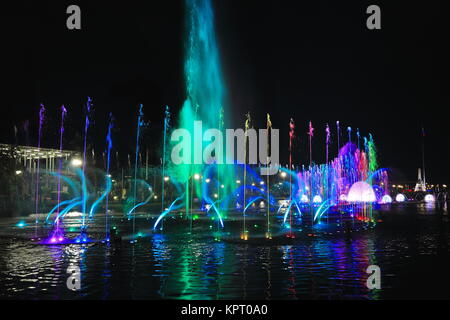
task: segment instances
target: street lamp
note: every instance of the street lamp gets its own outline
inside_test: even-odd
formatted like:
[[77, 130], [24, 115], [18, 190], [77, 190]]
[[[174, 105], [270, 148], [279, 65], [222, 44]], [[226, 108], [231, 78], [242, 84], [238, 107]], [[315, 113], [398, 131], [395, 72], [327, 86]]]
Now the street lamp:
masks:
[[71, 162], [71, 165], [74, 167], [81, 167], [83, 163], [83, 161], [82, 160], [77, 158], [73, 158]]

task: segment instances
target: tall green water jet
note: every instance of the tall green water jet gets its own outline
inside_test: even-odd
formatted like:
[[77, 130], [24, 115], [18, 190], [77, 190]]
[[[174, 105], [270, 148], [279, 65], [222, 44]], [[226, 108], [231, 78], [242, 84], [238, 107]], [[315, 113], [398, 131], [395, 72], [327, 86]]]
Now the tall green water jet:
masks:
[[369, 134], [368, 148], [369, 164], [369, 169], [371, 173], [375, 172], [377, 170], [378, 166], [376, 153], [376, 149], [375, 144], [373, 138], [371, 134]]
[[188, 15], [187, 20], [188, 33], [186, 58], [184, 67], [186, 84], [187, 98], [191, 103], [189, 107], [193, 107], [198, 108], [198, 119], [202, 120], [204, 126], [213, 127], [217, 125], [220, 112], [224, 102], [225, 89], [221, 69], [219, 54], [214, 27], [214, 18], [210, 0], [186, 0], [186, 6]]
[[[194, 120], [202, 121], [202, 133], [211, 128], [217, 128], [217, 124], [221, 122], [221, 108], [225, 109], [222, 115], [226, 115], [225, 88], [222, 75], [219, 53], [214, 27], [214, 16], [210, 0], [186, 0], [186, 47], [184, 69], [184, 74], [186, 90], [186, 99], [180, 112], [179, 127], [188, 130], [194, 138]], [[191, 145], [190, 163], [177, 165], [172, 168], [177, 180], [185, 184], [186, 191], [185, 200], [186, 214], [192, 219], [192, 204], [195, 192], [200, 199], [201, 195], [201, 189], [198, 182], [193, 181], [194, 174], [201, 172], [202, 164], [192, 164], [195, 150]], [[222, 177], [227, 177], [221, 182], [224, 186], [222, 193], [230, 189], [233, 175], [231, 166], [218, 165], [225, 167], [218, 170]], [[226, 124], [226, 119], [222, 120]]]

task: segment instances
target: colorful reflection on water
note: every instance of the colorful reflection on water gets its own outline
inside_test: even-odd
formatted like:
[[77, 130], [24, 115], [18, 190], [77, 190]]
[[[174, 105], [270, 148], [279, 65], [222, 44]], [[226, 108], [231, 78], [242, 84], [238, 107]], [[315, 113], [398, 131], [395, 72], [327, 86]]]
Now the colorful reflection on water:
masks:
[[[189, 237], [173, 233], [157, 234], [144, 238], [134, 245], [124, 241], [121, 245], [103, 244], [45, 246], [5, 237], [0, 240], [0, 298], [41, 299], [383, 299], [409, 297], [446, 297], [446, 292], [430, 280], [438, 277], [433, 271], [448, 268], [449, 223], [447, 217], [429, 204], [407, 204], [390, 208], [388, 212], [380, 212], [383, 220], [376, 228], [354, 233], [351, 238], [338, 234], [301, 238], [292, 244], [267, 246], [213, 241], [210, 236], [198, 232]], [[366, 287], [367, 267], [374, 264], [380, 266], [382, 271], [382, 289], [369, 291]], [[67, 272], [69, 264], [79, 265], [81, 272], [81, 292], [72, 292], [66, 288]], [[450, 279], [444, 271], [439, 278], [443, 287]], [[411, 281], [410, 276], [426, 275], [427, 280]]]

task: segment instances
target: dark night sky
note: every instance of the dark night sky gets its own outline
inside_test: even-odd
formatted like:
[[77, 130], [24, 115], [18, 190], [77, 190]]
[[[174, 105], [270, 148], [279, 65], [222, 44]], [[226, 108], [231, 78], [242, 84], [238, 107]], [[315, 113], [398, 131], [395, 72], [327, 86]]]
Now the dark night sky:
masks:
[[[252, 111], [256, 126], [264, 126], [265, 113], [270, 112], [274, 126], [281, 129], [282, 149], [287, 150], [288, 123], [291, 116], [297, 123], [297, 151], [294, 156], [296, 162], [307, 163], [307, 124], [311, 119], [316, 130], [313, 154], [317, 162], [324, 162], [324, 129], [327, 121], [334, 130], [337, 119], [344, 127], [360, 128], [362, 134], [372, 133], [378, 148], [380, 166], [391, 168], [392, 176], [404, 180], [414, 180], [421, 161], [421, 124], [425, 126], [426, 135], [428, 180], [435, 183], [449, 183], [450, 177], [447, 154], [449, 137], [447, 109], [449, 105], [449, 50], [444, 46], [449, 38], [446, 11], [441, 2], [381, 1], [311, 1], [213, 0], [216, 17], [216, 26], [228, 94], [228, 101], [235, 127], [242, 127], [246, 111]], [[170, 105], [175, 116], [184, 99], [183, 66], [184, 5], [182, 0], [170, 1], [87, 2], [73, 1], [23, 1], [1, 9], [0, 24], [4, 65], [1, 72], [4, 82], [2, 93], [1, 142], [13, 142], [13, 125], [21, 127], [24, 121], [30, 120], [29, 137], [20, 129], [19, 144], [34, 143], [39, 102], [44, 103], [48, 110], [44, 145], [52, 147], [57, 145], [58, 106], [65, 103], [69, 112], [66, 146], [73, 149], [81, 148], [82, 108], [87, 96], [93, 97], [95, 104], [95, 123], [92, 140], [99, 151], [105, 148], [104, 137], [107, 115], [112, 110], [117, 120], [115, 136], [117, 149], [124, 154], [132, 151], [137, 103], [144, 103], [146, 118], [152, 123], [144, 138], [151, 151], [159, 149], [164, 104]], [[66, 6], [77, 3], [82, 8], [82, 31], [66, 30]], [[365, 10], [369, 4], [379, 4], [382, 11], [382, 30], [367, 31]], [[153, 152], [152, 162], [157, 162], [157, 152]], [[285, 161], [287, 151], [280, 154]]]

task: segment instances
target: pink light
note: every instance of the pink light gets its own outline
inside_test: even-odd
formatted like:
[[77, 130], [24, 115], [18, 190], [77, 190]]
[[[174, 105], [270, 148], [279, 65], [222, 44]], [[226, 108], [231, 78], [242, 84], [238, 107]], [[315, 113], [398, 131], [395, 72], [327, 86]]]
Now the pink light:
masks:
[[352, 185], [349, 192], [347, 200], [349, 201], [347, 202], [375, 202], [376, 198], [375, 193], [371, 185], [364, 181], [359, 181]]

